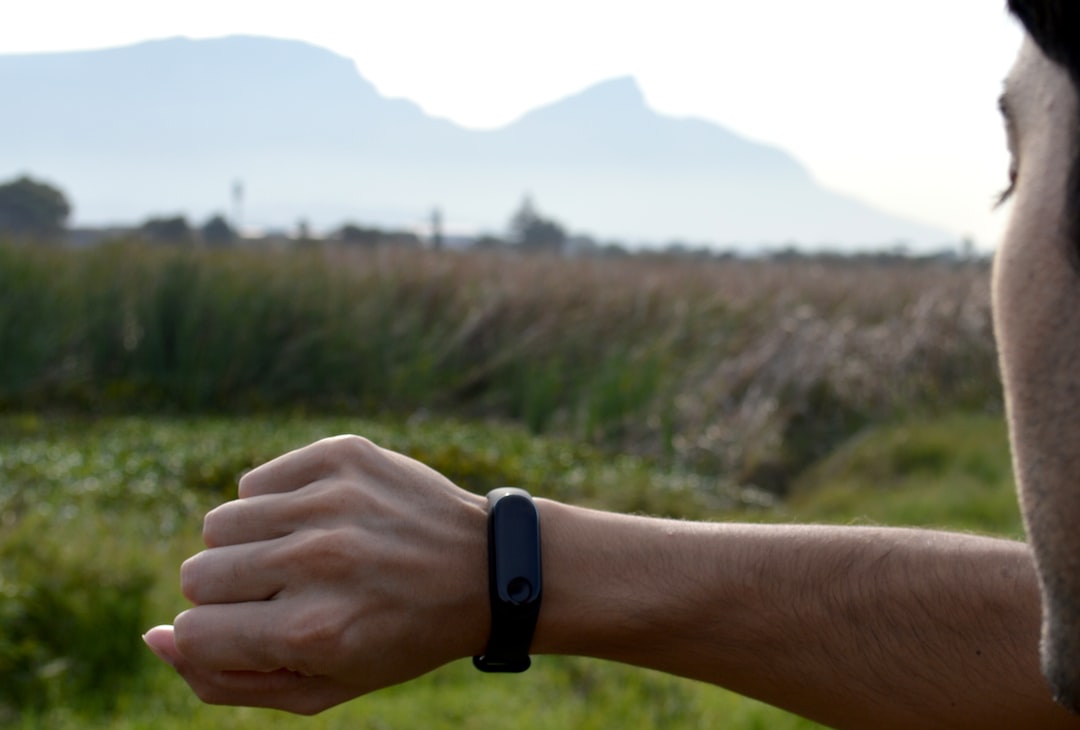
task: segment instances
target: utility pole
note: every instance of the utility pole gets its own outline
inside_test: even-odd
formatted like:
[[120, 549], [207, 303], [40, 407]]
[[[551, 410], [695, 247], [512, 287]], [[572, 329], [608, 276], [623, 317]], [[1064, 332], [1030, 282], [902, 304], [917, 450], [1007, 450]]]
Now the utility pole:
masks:
[[233, 183], [232, 190], [232, 225], [238, 239], [242, 237], [242, 218], [244, 191], [244, 187], [243, 183], [240, 179], [236, 179]]
[[438, 207], [434, 207], [432, 212], [431, 219], [431, 245], [433, 250], [442, 250], [444, 243], [441, 211]]

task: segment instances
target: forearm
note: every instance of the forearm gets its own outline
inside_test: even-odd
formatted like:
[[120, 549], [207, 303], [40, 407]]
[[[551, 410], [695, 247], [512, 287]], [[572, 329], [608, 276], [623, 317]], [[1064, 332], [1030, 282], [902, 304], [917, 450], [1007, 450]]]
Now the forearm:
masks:
[[533, 652], [585, 655], [636, 664], [718, 684], [837, 727], [1075, 727], [1078, 720], [1053, 705], [1038, 669], [1039, 602], [1031, 557], [1024, 544], [958, 534], [896, 529], [710, 524], [647, 519], [589, 511], [541, 500], [546, 593]]
[[[621, 661], [708, 681], [840, 728], [1077, 727], [1080, 721], [1052, 704], [1037, 667], [1039, 604], [1031, 554], [1024, 544], [955, 534], [908, 530], [691, 523], [603, 513], [540, 500], [545, 593], [532, 653], [574, 654]], [[145, 639], [208, 702], [265, 706], [310, 713], [421, 674], [455, 658], [483, 653], [490, 628], [483, 501], [413, 460], [352, 436], [320, 441], [267, 463], [241, 479], [240, 498], [208, 513], [203, 532], [208, 549], [184, 562], [181, 585], [194, 606]]]

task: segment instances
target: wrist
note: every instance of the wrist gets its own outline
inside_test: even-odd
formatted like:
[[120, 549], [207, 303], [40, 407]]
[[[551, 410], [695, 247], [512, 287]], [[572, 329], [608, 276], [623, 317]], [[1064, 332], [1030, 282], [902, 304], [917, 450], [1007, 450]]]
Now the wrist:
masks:
[[444, 614], [451, 622], [444, 627], [444, 634], [450, 637], [453, 643], [453, 659], [471, 657], [484, 650], [490, 630], [490, 610], [487, 586], [486, 521], [488, 516], [484, 497], [468, 493], [467, 521], [461, 524], [465, 539], [461, 541], [462, 549], [447, 554], [456, 554], [460, 572], [447, 571], [444, 576], [447, 593], [456, 597], [453, 603], [445, 607]]
[[[703, 550], [703, 531], [720, 537], [716, 529], [684, 522], [606, 512], [537, 499], [544, 527], [542, 544], [545, 566], [544, 601], [533, 642], [533, 653], [586, 656], [652, 666], [676, 637], [689, 636], [688, 645], [700, 643], [701, 627], [725, 612], [712, 593], [731, 577], [725, 561], [716, 561], [716, 546]], [[707, 601], [702, 599], [702, 585], [709, 586]]]
[[544, 598], [532, 644], [533, 654], [560, 654], [605, 657], [610, 655], [609, 646], [620, 641], [629, 629], [626, 624], [635, 597], [623, 594], [628, 587], [619, 566], [620, 540], [609, 528], [626, 517], [537, 498], [536, 504], [541, 516], [544, 563]]

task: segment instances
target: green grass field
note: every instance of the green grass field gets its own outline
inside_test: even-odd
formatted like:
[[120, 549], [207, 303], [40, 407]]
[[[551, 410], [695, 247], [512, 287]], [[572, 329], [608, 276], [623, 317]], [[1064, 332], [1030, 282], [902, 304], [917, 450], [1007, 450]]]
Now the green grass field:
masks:
[[199, 534], [204, 511], [234, 496], [238, 476], [258, 463], [327, 435], [353, 431], [415, 457], [479, 494], [502, 484], [522, 485], [538, 495], [612, 510], [710, 520], [918, 525], [1019, 537], [991, 325], [988, 268], [984, 263], [842, 259], [701, 261], [646, 255], [614, 260], [325, 245], [294, 249], [170, 247], [129, 240], [78, 250], [0, 240], [0, 726], [19, 728], [541, 728], [809, 728], [812, 724], [720, 689], [633, 668], [574, 658], [539, 658], [525, 677], [482, 677], [465, 662], [306, 720], [268, 711], [203, 706], [142, 644], [139, 635], [187, 607], [177, 587], [180, 561], [201, 549]]
[[19, 728], [368, 728], [381, 730], [413, 728], [812, 728], [816, 725], [717, 688], [648, 671], [585, 659], [540, 657], [527, 675], [481, 676], [467, 663], [456, 663], [406, 685], [379, 692], [309, 719], [272, 711], [204, 706], [142, 646], [139, 633], [187, 607], [177, 588], [179, 561], [200, 549], [199, 533], [203, 511], [232, 496], [238, 475], [255, 464], [326, 435], [352, 431], [423, 460], [475, 492], [503, 483], [519, 484], [540, 495], [614, 509], [715, 520], [800, 521], [934, 526], [1019, 537], [1022, 530], [1013, 497], [1005, 431], [999, 416], [956, 412], [866, 428], [801, 475], [783, 502], [708, 474], [673, 468], [669, 462], [607, 452], [575, 441], [539, 436], [507, 423], [424, 418], [363, 420], [279, 416], [264, 418], [188, 418], [0, 416], [0, 726]]

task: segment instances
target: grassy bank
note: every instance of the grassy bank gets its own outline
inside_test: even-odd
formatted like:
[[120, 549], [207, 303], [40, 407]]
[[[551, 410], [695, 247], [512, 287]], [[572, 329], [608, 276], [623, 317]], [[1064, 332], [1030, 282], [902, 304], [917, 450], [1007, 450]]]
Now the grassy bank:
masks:
[[908, 420], [864, 431], [806, 472], [783, 503], [701, 473], [665, 466], [631, 455], [618, 457], [579, 442], [539, 436], [505, 423], [466, 422], [427, 418], [366, 420], [338, 418], [44, 418], [32, 415], [0, 417], [0, 588], [0, 725], [19, 728], [291, 728], [452, 729], [506, 726], [521, 728], [811, 728], [815, 725], [713, 687], [637, 669], [588, 660], [541, 657], [523, 677], [481, 677], [466, 663], [454, 664], [417, 681], [358, 700], [309, 720], [269, 711], [204, 706], [140, 645], [139, 634], [151, 625], [167, 621], [186, 606], [176, 584], [179, 561], [198, 550], [202, 512], [232, 495], [241, 472], [288, 449], [332, 433], [356, 432], [433, 464], [463, 485], [479, 492], [495, 484], [521, 484], [538, 494], [615, 509], [707, 519], [848, 522], [945, 526], [1018, 536], [1020, 527], [1012, 497], [1004, 428], [996, 417], [955, 413], [928, 420]]
[[985, 265], [930, 262], [603, 260], [391, 249], [360, 250], [326, 246], [291, 251], [172, 249], [132, 242], [79, 251], [0, 245], [0, 408], [102, 412], [244, 413], [290, 411], [405, 416], [427, 412], [513, 421], [536, 433], [574, 437], [612, 450], [661, 460], [783, 494], [802, 470], [861, 428], [912, 413], [1000, 407]]

